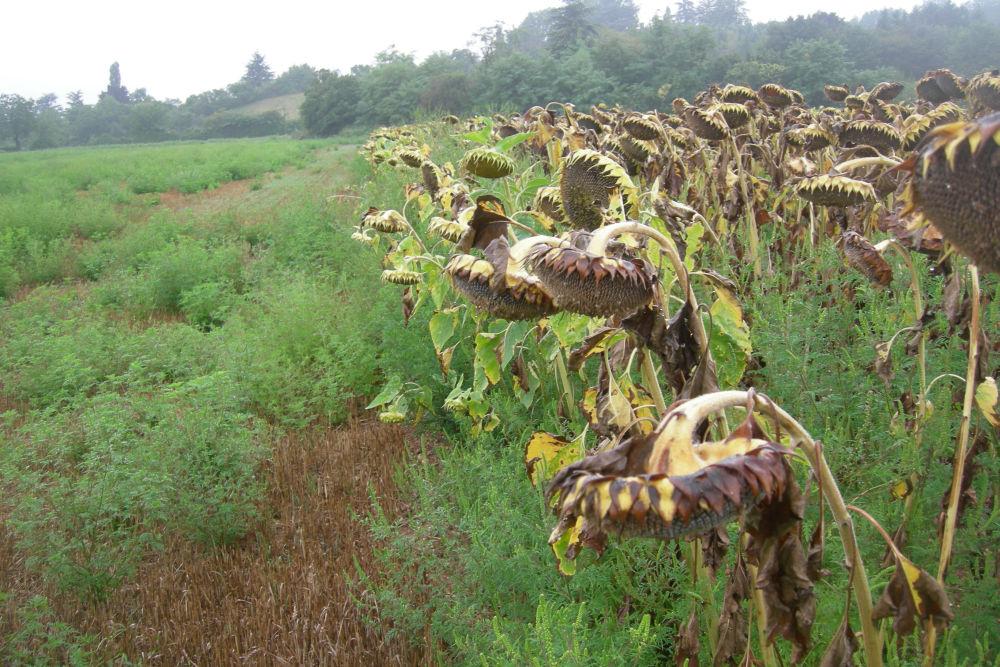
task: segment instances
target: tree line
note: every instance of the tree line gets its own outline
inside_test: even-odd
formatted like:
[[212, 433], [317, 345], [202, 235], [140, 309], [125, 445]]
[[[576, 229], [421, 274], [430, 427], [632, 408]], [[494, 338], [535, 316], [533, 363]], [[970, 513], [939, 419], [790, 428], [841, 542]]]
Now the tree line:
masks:
[[871, 86], [886, 79], [905, 82], [912, 97], [913, 83], [927, 70], [945, 66], [966, 77], [1000, 65], [1000, 0], [976, 0], [960, 5], [949, 2], [928, 2], [911, 10], [877, 10], [850, 21], [828, 12], [758, 24], [749, 21], [744, 0], [682, 0], [642, 25], [633, 0], [564, 0], [561, 6], [531, 13], [514, 29], [497, 24], [479, 30], [470, 48], [433, 54], [419, 63], [410, 55], [389, 49], [379, 54], [374, 65], [356, 66], [346, 73], [321, 70], [301, 109], [307, 131], [324, 136], [351, 126], [393, 125], [408, 122], [418, 114], [449, 113], [462, 115], [498, 109], [518, 110], [557, 99], [583, 107], [600, 102], [647, 109], [668, 107], [675, 97], [691, 97], [711, 83], [737, 83], [755, 87], [770, 81], [800, 90], [811, 104], [822, 104], [824, 83]]
[[316, 71], [309, 65], [296, 65], [276, 77], [261, 53], [254, 53], [239, 80], [225, 87], [189, 96], [184, 102], [175, 99], [157, 100], [142, 87], [131, 90], [124, 85], [119, 62], [109, 67], [108, 85], [95, 104], [86, 104], [81, 90], [68, 92], [64, 106], [54, 93], [32, 99], [11, 93], [0, 93], [0, 150], [45, 149], [59, 146], [151, 142], [181, 139], [263, 136], [300, 131], [298, 122], [288, 121], [278, 110], [255, 115], [241, 112], [237, 108], [263, 99], [305, 91], [316, 79]]
[[[85, 105], [81, 91], [70, 92], [63, 107], [54, 93], [30, 100], [15, 94], [0, 94], [0, 150], [199, 138], [257, 136], [303, 131], [322, 137], [347, 129], [406, 123], [421, 115], [448, 113], [462, 115], [499, 110], [519, 110], [558, 99], [584, 107], [600, 102], [639, 108], [666, 108], [675, 97], [689, 97], [713, 82], [739, 83], [753, 87], [771, 81], [800, 90], [811, 104], [823, 103], [822, 86], [827, 83], [871, 86], [884, 79], [905, 82], [911, 96], [913, 82], [929, 69], [945, 66], [965, 77], [1000, 65], [1000, 0], [932, 1], [910, 10], [876, 10], [850, 21], [828, 12], [757, 24], [749, 21], [744, 0], [681, 0], [642, 24], [634, 0], [564, 0], [560, 6], [531, 13], [516, 27], [491, 24], [473, 34], [467, 48], [433, 54], [421, 61], [391, 47], [380, 53], [372, 64], [354, 66], [346, 73], [297, 65], [276, 77], [261, 54], [254, 53], [242, 78], [226, 87], [189, 96], [186, 101], [153, 99], [144, 88], [127, 90], [117, 63], [111, 66], [108, 86], [96, 104]], [[252, 115], [233, 110], [255, 101], [295, 92], [306, 92], [300, 123], [287, 121], [278, 111]]]

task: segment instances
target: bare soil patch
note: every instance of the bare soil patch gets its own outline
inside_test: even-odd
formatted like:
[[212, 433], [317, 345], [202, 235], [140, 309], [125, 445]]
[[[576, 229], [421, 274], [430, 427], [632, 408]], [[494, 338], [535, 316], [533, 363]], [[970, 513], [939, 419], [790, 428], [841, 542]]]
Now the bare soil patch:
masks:
[[430, 663], [429, 651], [392, 634], [373, 606], [363, 613], [356, 600], [369, 598], [362, 585], [351, 583], [358, 563], [375, 578], [372, 556], [374, 544], [366, 525], [356, 519], [371, 512], [370, 489], [388, 517], [405, 512], [405, 496], [392, 479], [418, 444], [409, 430], [372, 421], [357, 421], [345, 427], [318, 426], [279, 439], [265, 473], [269, 491], [262, 505], [263, 518], [258, 532], [234, 546], [205, 550], [180, 537], [169, 539], [165, 550], [143, 566], [138, 575], [103, 604], [87, 604], [47, 590], [37, 576], [27, 570], [10, 534], [0, 523], [0, 589], [16, 594], [0, 610], [0, 629], [11, 630], [15, 603], [41, 591], [49, 594], [60, 617], [81, 630], [100, 637], [101, 653], [108, 657], [123, 655], [147, 665], [403, 665]]

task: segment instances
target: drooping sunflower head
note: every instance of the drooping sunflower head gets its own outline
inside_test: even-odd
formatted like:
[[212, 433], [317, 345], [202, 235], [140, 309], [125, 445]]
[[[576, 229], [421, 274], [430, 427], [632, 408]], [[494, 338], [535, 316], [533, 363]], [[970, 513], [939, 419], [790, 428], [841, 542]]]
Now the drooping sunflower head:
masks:
[[684, 113], [685, 122], [699, 138], [709, 141], [719, 141], [729, 137], [729, 127], [720, 113], [705, 111], [699, 108], [691, 106], [686, 109]]
[[563, 163], [559, 183], [562, 205], [570, 224], [575, 228], [594, 229], [603, 223], [603, 213], [610, 203], [612, 194], [617, 190], [632, 207], [637, 203], [638, 191], [623, 167], [612, 159], [592, 149], [581, 149], [572, 153]]
[[839, 137], [841, 145], [848, 146], [866, 145], [882, 150], [891, 150], [898, 149], [901, 145], [901, 139], [894, 127], [886, 123], [875, 121], [858, 120], [847, 123], [843, 128]]
[[750, 111], [744, 104], [736, 103], [722, 103], [715, 106], [714, 110], [720, 114], [730, 129], [737, 129], [747, 124], [751, 119], [751, 115]]
[[513, 321], [517, 320], [536, 319], [553, 313], [557, 310], [549, 296], [531, 278], [521, 278], [513, 281], [513, 286], [494, 279], [496, 268], [488, 261], [465, 254], [452, 256], [445, 268], [445, 272], [449, 277], [454, 287], [478, 309], [497, 317]]
[[397, 151], [397, 156], [399, 160], [409, 167], [419, 169], [425, 157], [417, 150], [410, 148], [402, 148]]
[[362, 227], [368, 227], [384, 233], [397, 233], [409, 230], [409, 225], [404, 217], [398, 212], [394, 210], [379, 210], [371, 207], [362, 219]]
[[1000, 70], [986, 71], [974, 77], [970, 80], [966, 90], [968, 97], [973, 104], [983, 109], [996, 111], [1000, 109]]
[[751, 101], [758, 102], [759, 100], [758, 94], [749, 87], [738, 85], [728, 85], [721, 91], [720, 98], [723, 102], [728, 103], [744, 104]]
[[869, 97], [886, 102], [890, 102], [896, 98], [903, 90], [904, 84], [897, 82], [881, 82], [874, 87], [869, 93]]
[[1000, 112], [967, 123], [959, 122], [940, 126], [932, 130], [916, 150], [911, 179], [904, 197], [908, 204], [906, 212], [914, 210], [935, 225], [947, 239], [985, 271], [1000, 272], [1000, 188]]
[[778, 84], [772, 83], [765, 83], [758, 89], [757, 93], [760, 99], [768, 106], [774, 108], [781, 108], [789, 106], [795, 102], [795, 98], [790, 90]]
[[804, 150], [809, 151], [813, 151], [820, 150], [829, 146], [834, 145], [837, 141], [837, 136], [827, 129], [817, 124], [813, 124], [806, 127], [795, 130], [795, 134], [797, 134]]
[[533, 212], [547, 229], [554, 229], [557, 224], [561, 224], [565, 222], [565, 213], [562, 202], [560, 188], [553, 186], [540, 187], [534, 198]]
[[387, 269], [382, 272], [381, 278], [383, 282], [388, 283], [402, 285], [414, 285], [422, 282], [423, 274], [419, 272], [415, 271], [400, 269]]
[[463, 168], [474, 175], [482, 178], [491, 179], [503, 178], [512, 174], [515, 168], [515, 163], [510, 157], [488, 147], [480, 146], [467, 152], [461, 162]]
[[428, 233], [442, 238], [453, 243], [457, 243], [466, 232], [468, 228], [468, 224], [455, 220], [451, 220], [438, 216], [434, 216], [430, 221], [427, 228]]
[[818, 205], [843, 207], [859, 205], [866, 202], [874, 201], [876, 197], [873, 186], [869, 183], [844, 176], [825, 174], [804, 179], [798, 184], [797, 193], [806, 200]]
[[661, 137], [661, 133], [660, 126], [653, 117], [641, 114], [631, 114], [622, 121], [622, 127], [633, 138], [646, 141], [653, 141]]
[[831, 102], [838, 103], [843, 102], [848, 95], [850, 95], [850, 91], [846, 85], [839, 85], [829, 84], [824, 86], [824, 94]]
[[655, 270], [642, 259], [597, 255], [574, 246], [539, 244], [530, 249], [525, 262], [559, 307], [568, 311], [596, 317], [627, 316], [654, 299], [657, 283]]

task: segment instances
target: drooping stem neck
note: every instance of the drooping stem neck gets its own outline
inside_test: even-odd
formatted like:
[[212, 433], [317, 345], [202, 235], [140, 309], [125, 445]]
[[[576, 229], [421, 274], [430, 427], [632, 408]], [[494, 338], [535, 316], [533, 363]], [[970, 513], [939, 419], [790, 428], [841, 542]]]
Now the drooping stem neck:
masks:
[[551, 236], [538, 235], [528, 237], [519, 241], [510, 247], [507, 271], [507, 275], [514, 275], [523, 272], [523, 264], [529, 252], [537, 245], [560, 246], [566, 244], [566, 240]]

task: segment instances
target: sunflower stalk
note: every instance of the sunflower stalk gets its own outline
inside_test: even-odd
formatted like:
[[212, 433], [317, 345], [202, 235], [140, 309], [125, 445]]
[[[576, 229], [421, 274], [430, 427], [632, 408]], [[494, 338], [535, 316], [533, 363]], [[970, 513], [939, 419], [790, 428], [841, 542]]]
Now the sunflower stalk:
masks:
[[[981, 307], [978, 269], [975, 264], [970, 264], [969, 268], [972, 309], [969, 330], [969, 346], [963, 409], [953, 467], [953, 473], [942, 538], [937, 577], [938, 582], [943, 585], [952, 553], [958, 516], [958, 507], [961, 496], [962, 484], [967, 457], [975, 387], [976, 372], [978, 363]], [[928, 666], [933, 665], [936, 644], [937, 630], [933, 623], [928, 622], [925, 635], [924, 665]]]

